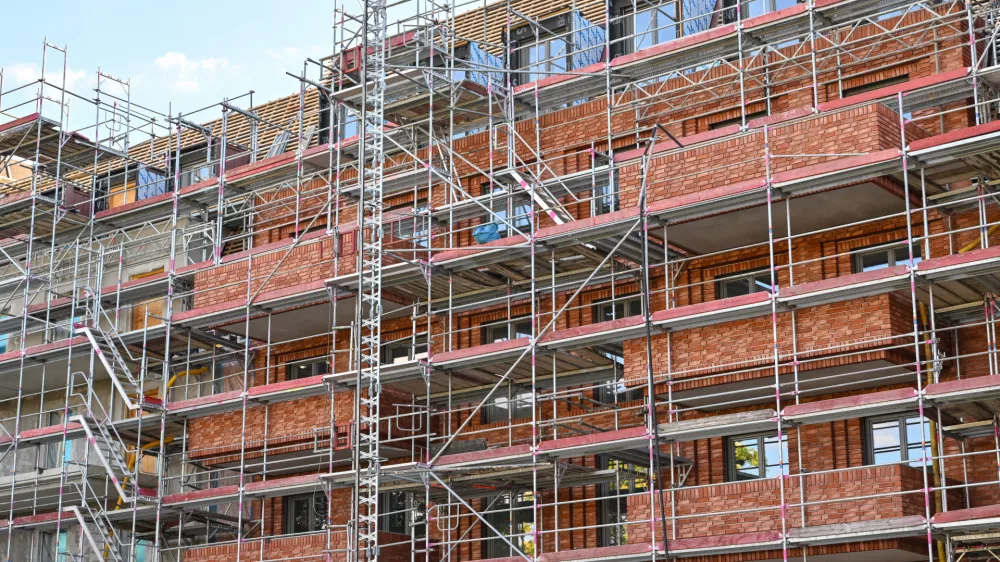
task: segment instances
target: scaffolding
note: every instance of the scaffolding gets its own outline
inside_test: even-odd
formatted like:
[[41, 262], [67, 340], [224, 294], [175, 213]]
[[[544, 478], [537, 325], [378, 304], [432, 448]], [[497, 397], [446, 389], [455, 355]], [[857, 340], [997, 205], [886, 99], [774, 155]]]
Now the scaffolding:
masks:
[[318, 560], [614, 562], [703, 557], [732, 560], [880, 557], [896, 560], [991, 560], [1000, 557], [1000, 373], [996, 327], [1000, 286], [1000, 108], [995, 2], [901, 0], [530, 2], [335, 2], [332, 54], [288, 75], [297, 93], [260, 104], [250, 92], [188, 113], [162, 113], [133, 102], [128, 81], [98, 69], [93, 97], [67, 89], [68, 49], [45, 41], [38, 81], [0, 89], [0, 403], [0, 530], [7, 560], [222, 561]]

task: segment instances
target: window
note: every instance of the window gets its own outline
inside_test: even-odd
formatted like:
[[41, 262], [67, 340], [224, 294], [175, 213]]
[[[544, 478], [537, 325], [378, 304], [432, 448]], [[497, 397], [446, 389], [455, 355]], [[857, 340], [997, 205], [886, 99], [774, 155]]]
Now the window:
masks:
[[616, 1], [614, 24], [611, 26], [612, 56], [615, 57], [676, 39], [678, 34], [677, 2], [671, 0], [659, 2], [640, 0], [633, 12], [632, 0]]
[[631, 401], [642, 400], [644, 396], [645, 385], [642, 385], [630, 387], [625, 385], [623, 376], [620, 375], [616, 378], [608, 381], [595, 389], [595, 400], [604, 404], [618, 404]]
[[843, 89], [841, 97], [845, 98], [878, 89], [904, 83], [909, 80], [909, 74], [903, 74], [896, 77], [880, 80], [857, 86]]
[[866, 420], [866, 464], [883, 465], [904, 462], [914, 467], [922, 467], [926, 461], [921, 460], [925, 458], [922, 442], [927, 444], [929, 454], [931, 435], [929, 425], [926, 419], [911, 414], [909, 415], [874, 418]]
[[[853, 253], [853, 269], [855, 273], [882, 269], [897, 265], [904, 265], [909, 264], [909, 252], [905, 246], [901, 247], [889, 248], [884, 247], [870, 250], [858, 250]], [[921, 261], [920, 245], [914, 243], [913, 248], [913, 266]]]
[[[708, 125], [709, 130], [715, 130], [727, 127], [731, 125], [742, 125], [743, 122], [742, 115], [736, 117], [722, 120], [712, 123]], [[768, 110], [763, 110], [761, 111], [753, 112], [746, 115], [746, 121], [748, 122], [752, 120], [768, 116]]]
[[[520, 550], [530, 556], [534, 553], [533, 533], [534, 529], [533, 499], [531, 492], [525, 492], [516, 495], [512, 505], [510, 493], [486, 498], [483, 500], [488, 508], [485, 515], [486, 520], [506, 537]], [[483, 526], [483, 536], [488, 539], [483, 542], [483, 558], [503, 558], [517, 555], [506, 542], [499, 538], [491, 538], [498, 536], [489, 527]]]
[[594, 187], [594, 199], [592, 205], [592, 216], [596, 216], [611, 213], [619, 210], [619, 197], [617, 181], [613, 184], [598, 185]]
[[65, 560], [70, 557], [68, 546], [67, 535], [67, 531], [59, 531], [57, 542], [55, 532], [42, 532], [39, 536], [39, 555], [38, 559], [44, 562], [55, 562]]
[[497, 232], [500, 237], [506, 237], [517, 233], [508, 224], [513, 225], [514, 229], [523, 233], [527, 233], [531, 226], [529, 214], [531, 210], [531, 202], [527, 195], [521, 194], [508, 194], [508, 187], [494, 183], [491, 191], [489, 183], [483, 185], [483, 194], [490, 194], [488, 207], [494, 213], [493, 220], [497, 227]]
[[180, 177], [180, 182], [181, 188], [187, 187], [216, 177], [216, 164], [203, 161], [192, 163], [186, 166], [182, 165]]
[[[319, 143], [324, 144], [330, 142], [330, 131], [334, 129], [334, 142], [351, 138], [358, 135], [359, 125], [358, 115], [342, 103], [331, 115], [330, 106], [330, 101], [325, 95], [321, 95], [319, 102]], [[337, 120], [333, 128], [330, 123], [331, 119]]]
[[594, 323], [613, 320], [634, 316], [642, 314], [642, 301], [640, 297], [635, 297], [625, 298], [619, 297], [614, 300], [608, 300], [599, 302], [594, 305]]
[[412, 527], [415, 536], [420, 537], [425, 536], [425, 525], [423, 525], [425, 508], [421, 502], [416, 502], [411, 493], [403, 491], [393, 491], [380, 494], [379, 507], [383, 514], [380, 523], [381, 531], [409, 535]]
[[318, 358], [314, 358], [289, 364], [286, 368], [286, 380], [295, 380], [320, 375], [328, 374], [330, 371], [329, 367], [330, 365], [328, 356]]
[[359, 122], [360, 122], [359, 116], [345, 106], [341, 106], [340, 125], [340, 136], [341, 140], [344, 140], [359, 136], [360, 126]]
[[138, 177], [137, 200], [141, 200], [162, 194], [166, 192], [167, 181], [164, 174], [148, 167], [141, 165], [138, 171]]
[[487, 423], [498, 422], [521, 418], [527, 418], [532, 416], [532, 396], [531, 392], [519, 392], [511, 398], [507, 396], [495, 396], [483, 407], [483, 417], [482, 422]]
[[763, 291], [771, 292], [771, 275], [769, 270], [765, 269], [759, 269], [748, 272], [742, 273], [735, 275], [718, 278], [716, 282], [716, 294], [719, 299], [749, 294]]
[[600, 536], [601, 546], [615, 546], [627, 544], [627, 495], [648, 491], [648, 467], [631, 463], [608, 456], [603, 455], [598, 457], [598, 465], [600, 469], [617, 471], [614, 481], [603, 484], [601, 494], [606, 498], [601, 501], [599, 514], [602, 527]]
[[532, 337], [532, 331], [530, 319], [523, 317], [519, 317], [506, 322], [502, 321], [491, 322], [489, 325], [483, 327], [482, 343], [487, 344], [525, 337]]
[[516, 49], [515, 54], [518, 68], [524, 71], [520, 75], [520, 83], [524, 84], [545, 78], [555, 73], [564, 72], [572, 68], [567, 39], [560, 37], [554, 37], [540, 40], [536, 43], [531, 37], [522, 42], [531, 44]]
[[327, 515], [327, 498], [324, 492], [315, 492], [310, 494], [305, 494], [286, 497], [284, 502], [285, 518], [285, 533], [289, 534], [319, 531], [324, 529]]
[[419, 358], [426, 357], [427, 353], [427, 345], [425, 336], [419, 336], [415, 338], [408, 337], [387, 343], [384, 347], [383, 354], [383, 361], [388, 364], [399, 363], [413, 360]]
[[[750, 0], [742, 3], [740, 19], [744, 20], [793, 6], [797, 3], [797, 0]], [[724, 0], [724, 7], [730, 8], [723, 13], [723, 23], [727, 24], [732, 23], [737, 21], [737, 16], [735, 8], [736, 4], [736, 0]]]
[[627, 21], [632, 24], [628, 34], [633, 36], [633, 52], [676, 39], [677, 35], [677, 5], [673, 2], [666, 2], [659, 6], [636, 10]]
[[387, 209], [386, 212], [396, 211], [410, 215], [392, 223], [393, 236], [402, 240], [412, 240], [416, 246], [427, 247], [429, 241], [427, 236], [429, 230], [428, 225], [429, 217], [424, 214], [428, 208], [426, 200], [422, 199], [415, 205], [408, 203]]
[[726, 452], [728, 456], [728, 477], [730, 481], [737, 481], [776, 477], [782, 474], [788, 474], [788, 452], [787, 435], [782, 435], [780, 443], [776, 434], [770, 435], [754, 435], [729, 439]]

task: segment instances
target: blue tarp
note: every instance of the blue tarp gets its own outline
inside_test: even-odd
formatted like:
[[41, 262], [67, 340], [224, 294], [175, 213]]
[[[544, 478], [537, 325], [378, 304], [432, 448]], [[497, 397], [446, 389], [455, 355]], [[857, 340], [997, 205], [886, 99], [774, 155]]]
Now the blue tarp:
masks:
[[683, 0], [683, 12], [685, 20], [683, 24], [683, 35], [687, 36], [710, 29], [713, 17], [713, 10], [715, 10], [717, 4], [717, 0]]
[[[470, 42], [468, 60], [474, 65], [473, 68], [477, 68], [490, 67], [499, 69], [503, 69], [503, 59], [487, 52], [474, 42]], [[469, 80], [479, 84], [485, 87], [489, 86], [489, 81], [493, 80], [493, 84], [498, 86], [503, 84], [503, 76], [502, 72], [490, 72], [483, 70], [473, 70], [469, 72]]]
[[603, 59], [603, 55], [605, 44], [605, 31], [603, 27], [596, 26], [583, 17], [579, 11], [574, 11], [572, 15], [573, 43], [573, 68], [581, 68], [599, 62]]
[[149, 170], [145, 166], [141, 166], [138, 171], [137, 187], [137, 200], [141, 200], [165, 193], [166, 189], [166, 181], [163, 175], [155, 171]]

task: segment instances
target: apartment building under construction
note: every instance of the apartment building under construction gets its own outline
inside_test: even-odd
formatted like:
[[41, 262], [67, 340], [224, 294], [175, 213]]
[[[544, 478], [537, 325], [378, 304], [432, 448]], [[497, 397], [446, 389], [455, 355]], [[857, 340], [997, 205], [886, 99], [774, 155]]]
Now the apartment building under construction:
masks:
[[9, 561], [635, 562], [684, 558], [707, 562], [1000, 560], [1000, 106], [1000, 4], [978, 0], [619, 0], [460, 2], [368, 0], [330, 8], [333, 53], [290, 74], [287, 98], [261, 102], [248, 93], [190, 113], [161, 113], [132, 98], [129, 81], [98, 71], [95, 89], [75, 94], [64, 83], [67, 48], [44, 43], [40, 81], [0, 87], [0, 550]]

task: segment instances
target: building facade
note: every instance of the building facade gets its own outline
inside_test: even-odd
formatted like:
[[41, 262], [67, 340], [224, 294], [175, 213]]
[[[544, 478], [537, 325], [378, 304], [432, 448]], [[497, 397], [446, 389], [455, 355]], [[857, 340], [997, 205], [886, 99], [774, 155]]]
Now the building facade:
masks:
[[[94, 124], [71, 121], [58, 79], [0, 95], [0, 292], [0, 547], [9, 560], [463, 562], [480, 560], [582, 562], [686, 558], [717, 562], [780, 560], [991, 560], [1000, 555], [1000, 372], [995, 325], [1000, 287], [1000, 127], [996, 61], [997, 5], [956, 1], [788, 0], [546, 3], [508, 0], [490, 4], [433, 4], [387, 25], [384, 3], [335, 9], [334, 54], [306, 64], [293, 95], [261, 104], [243, 95], [190, 115], [167, 115], [119, 101], [129, 83], [99, 73]], [[50, 62], [66, 54], [46, 43]]]

